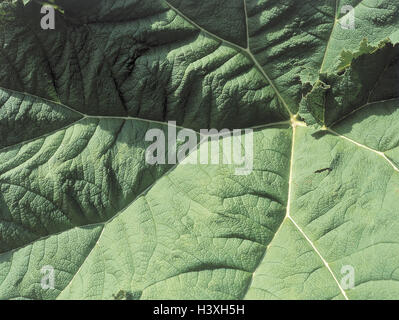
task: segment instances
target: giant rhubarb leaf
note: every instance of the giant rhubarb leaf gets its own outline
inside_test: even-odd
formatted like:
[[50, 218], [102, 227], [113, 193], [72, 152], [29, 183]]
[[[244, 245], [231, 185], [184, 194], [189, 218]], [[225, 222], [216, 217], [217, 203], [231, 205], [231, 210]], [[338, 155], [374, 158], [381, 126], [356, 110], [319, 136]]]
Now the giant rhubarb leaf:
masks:
[[[0, 299], [109, 299], [120, 297], [138, 299], [399, 299], [399, 60], [399, 2], [390, 0], [125, 0], [56, 0], [55, 30], [42, 30], [41, 1], [0, 1]], [[150, 143], [144, 138], [149, 129], [167, 130], [167, 121], [175, 121], [178, 128], [199, 129], [253, 128], [253, 171], [247, 175], [236, 175], [233, 165], [195, 164], [147, 164], [145, 153]], [[54, 289], [42, 287], [43, 267], [54, 268]], [[354, 9], [354, 28], [343, 27], [351, 14], [342, 9], [349, 5]], [[350, 270], [354, 287], [348, 286], [347, 271]]]

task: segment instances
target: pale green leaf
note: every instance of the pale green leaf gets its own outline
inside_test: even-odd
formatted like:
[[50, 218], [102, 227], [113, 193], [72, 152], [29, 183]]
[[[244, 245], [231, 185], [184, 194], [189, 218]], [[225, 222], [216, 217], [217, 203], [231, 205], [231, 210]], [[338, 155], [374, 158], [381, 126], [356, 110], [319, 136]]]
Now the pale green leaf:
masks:
[[[212, 0], [200, 1], [188, 0], [89, 0], [56, 0], [56, 30], [41, 30], [41, 1], [0, 1], [0, 299], [399, 299], [399, 216], [398, 205], [399, 193], [399, 4], [390, 0]], [[174, 130], [190, 129], [200, 139], [200, 129], [253, 129], [253, 170], [247, 175], [236, 175], [236, 166], [227, 164], [148, 164], [145, 153], [151, 143], [144, 138], [150, 128], [168, 132], [168, 121], [175, 121]], [[229, 155], [223, 147], [230, 137], [214, 141], [202, 141], [186, 159], [193, 160], [203, 148], [219, 146], [219, 159]], [[43, 267], [54, 267], [54, 288], [42, 288]], [[355, 9], [355, 29], [341, 27], [349, 15], [341, 10], [347, 4]], [[345, 286], [345, 271], [348, 266], [354, 270], [354, 288]], [[242, 135], [243, 142], [249, 139], [250, 132]]]

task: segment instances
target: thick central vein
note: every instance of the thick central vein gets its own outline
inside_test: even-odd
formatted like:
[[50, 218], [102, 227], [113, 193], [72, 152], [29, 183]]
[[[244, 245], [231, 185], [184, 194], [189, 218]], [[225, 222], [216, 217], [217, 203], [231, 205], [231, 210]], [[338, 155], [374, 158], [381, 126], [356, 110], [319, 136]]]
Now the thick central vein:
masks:
[[334, 17], [334, 21], [329, 37], [326, 47], [323, 57], [319, 72], [320, 73], [322, 73], [326, 60], [326, 59], [328, 52], [329, 47], [331, 43], [332, 37], [333, 34], [338, 21], [338, 6], [339, 0], [335, 0], [336, 2], [335, 13]]

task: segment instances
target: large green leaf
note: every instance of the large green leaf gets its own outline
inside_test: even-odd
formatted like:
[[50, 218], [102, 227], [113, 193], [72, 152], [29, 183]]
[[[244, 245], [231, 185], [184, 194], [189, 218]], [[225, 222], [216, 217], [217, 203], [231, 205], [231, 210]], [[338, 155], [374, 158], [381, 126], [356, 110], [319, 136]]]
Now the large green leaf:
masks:
[[[399, 4], [390, 0], [227, 0], [125, 0], [57, 0], [56, 30], [41, 30], [40, 1], [0, 1], [0, 299], [109, 299], [120, 297], [147, 299], [399, 299], [399, 128]], [[253, 170], [247, 175], [237, 175], [234, 165], [150, 164], [146, 161], [146, 132], [151, 129], [168, 130], [167, 121], [176, 121], [177, 129], [253, 128]], [[341, 9], [347, 4], [355, 8], [355, 29], [341, 27], [348, 14]], [[42, 289], [43, 268], [54, 267], [54, 288]], [[354, 270], [354, 288], [347, 288], [343, 280], [348, 266]], [[197, 149], [226, 141], [227, 136], [219, 141], [203, 142]]]

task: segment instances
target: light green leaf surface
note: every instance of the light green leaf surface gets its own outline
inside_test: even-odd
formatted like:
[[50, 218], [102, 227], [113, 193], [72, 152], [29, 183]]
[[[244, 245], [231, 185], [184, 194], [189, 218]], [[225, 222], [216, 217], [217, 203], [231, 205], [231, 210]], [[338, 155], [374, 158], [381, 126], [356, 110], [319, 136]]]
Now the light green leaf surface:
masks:
[[[59, 0], [55, 30], [40, 30], [40, 5], [34, 1], [0, 1], [0, 299], [111, 299], [125, 297], [132, 299], [399, 299], [399, 127], [399, 54], [398, 49], [399, 5], [392, 0], [313, 1], [236, 0], [232, 1], [154, 0], [101, 1]], [[147, 164], [144, 155], [149, 145], [144, 136], [149, 129], [167, 130], [167, 121], [176, 121], [177, 129], [254, 128], [254, 169], [248, 176], [235, 175], [235, 165]], [[342, 29], [340, 21], [347, 18], [340, 10], [345, 4], [355, 7], [355, 30]], [[43, 266], [52, 266], [55, 271], [54, 289], [42, 289]], [[342, 271], [346, 265], [354, 268], [355, 288], [346, 288]]]

